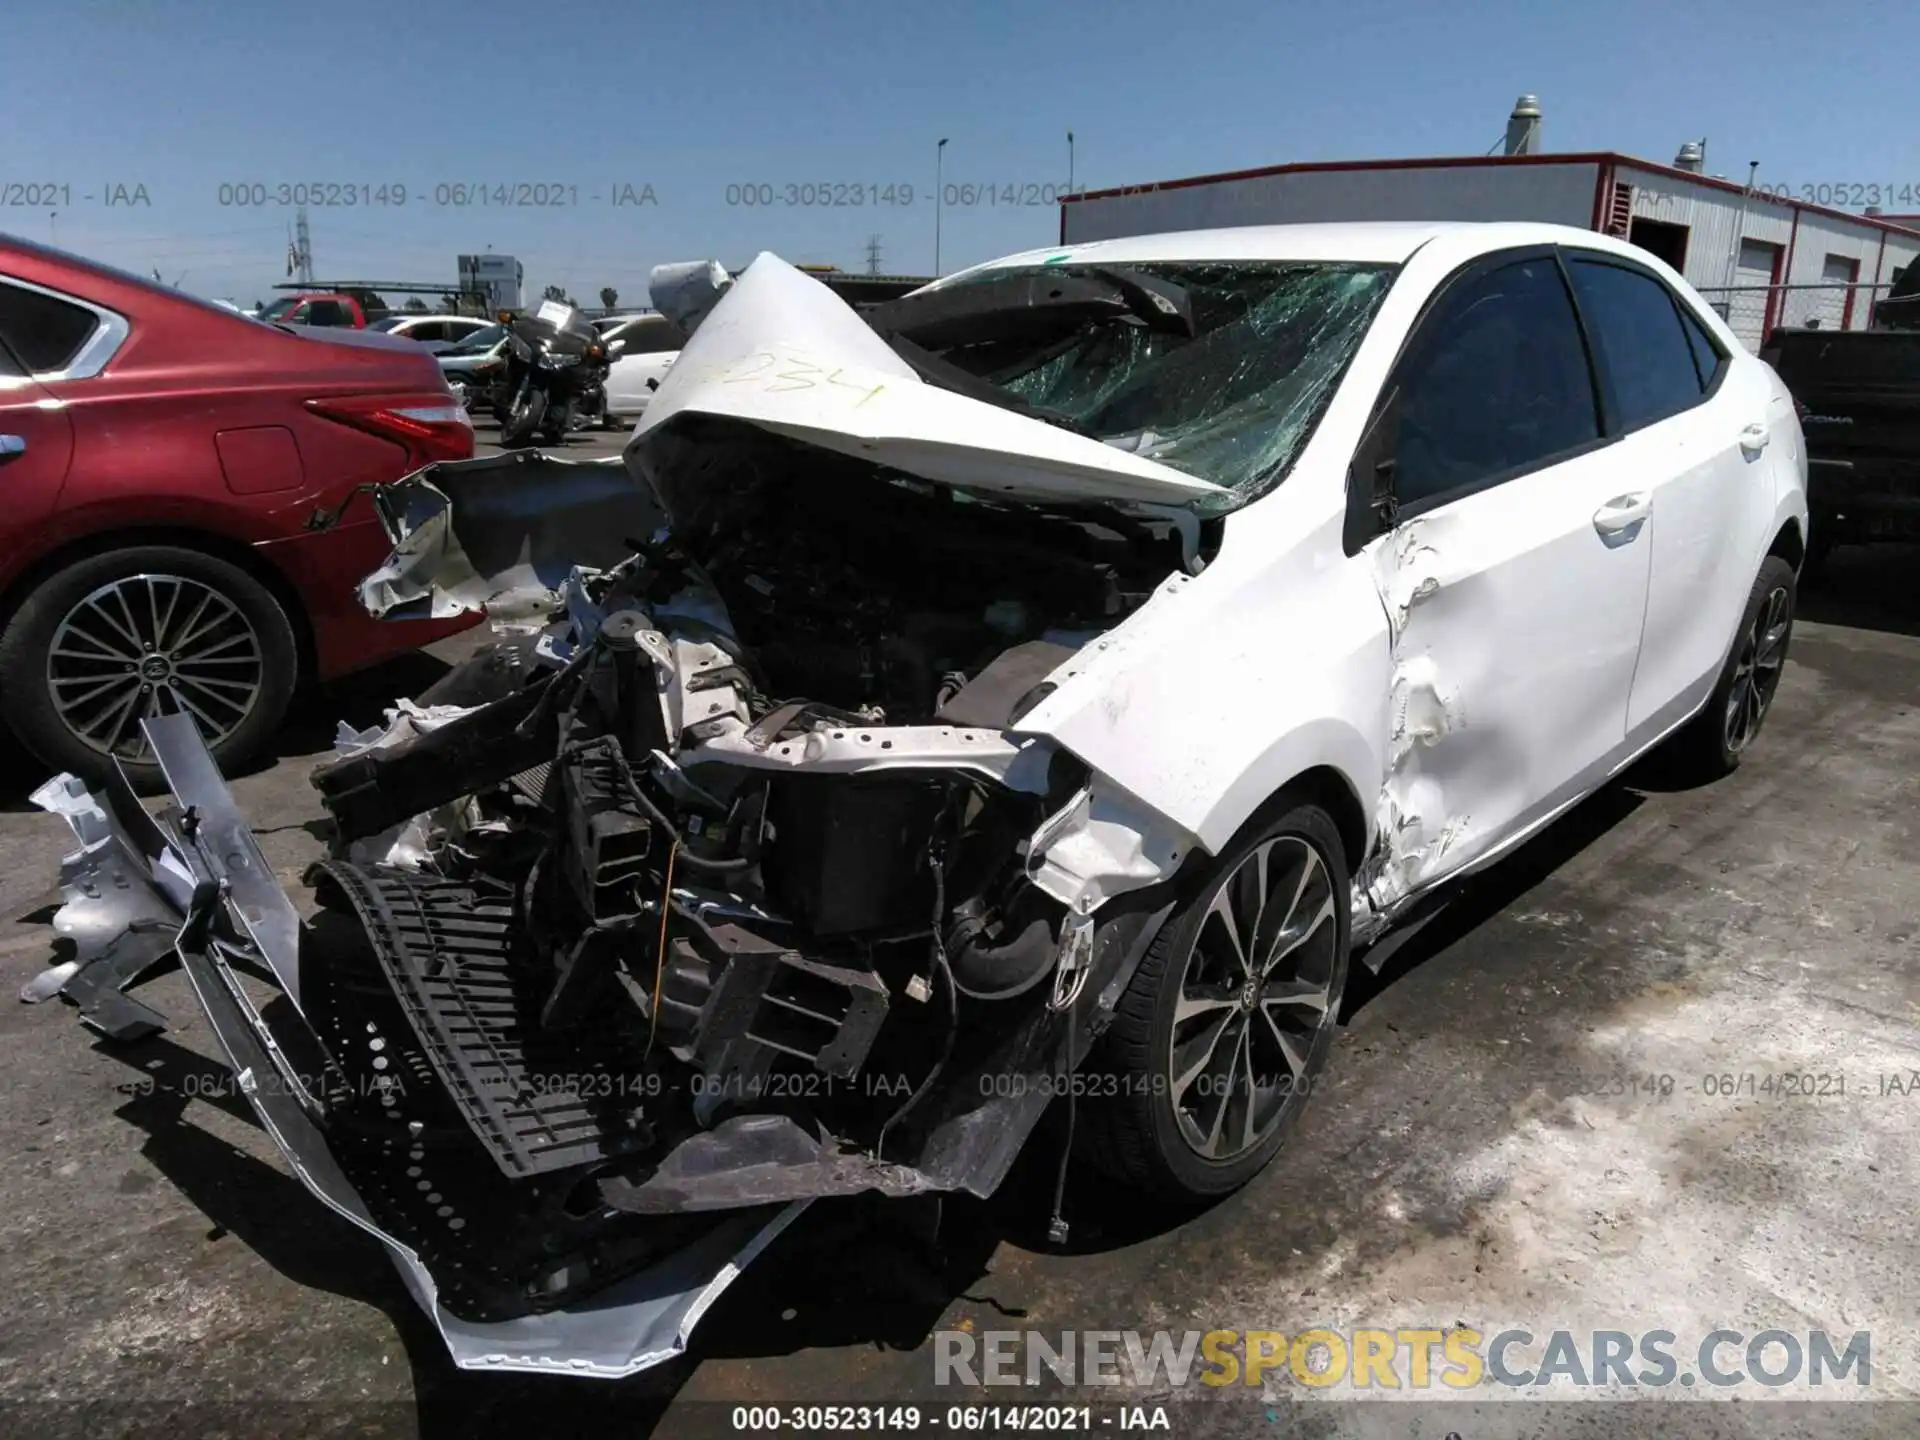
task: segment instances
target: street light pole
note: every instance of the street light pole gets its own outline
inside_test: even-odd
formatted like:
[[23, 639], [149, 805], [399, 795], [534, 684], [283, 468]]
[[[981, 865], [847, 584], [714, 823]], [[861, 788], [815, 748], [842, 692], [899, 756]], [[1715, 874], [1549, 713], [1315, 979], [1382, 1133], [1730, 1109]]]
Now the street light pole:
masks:
[[1067, 180], [1067, 191], [1070, 196], [1073, 192], [1074, 160], [1074, 134], [1070, 129], [1067, 133], [1067, 143], [1069, 160]]
[[936, 217], [934, 271], [936, 278], [941, 274], [940, 260], [941, 240], [941, 220], [943, 201], [943, 162], [944, 148], [949, 142], [947, 138], [940, 138], [936, 148]]

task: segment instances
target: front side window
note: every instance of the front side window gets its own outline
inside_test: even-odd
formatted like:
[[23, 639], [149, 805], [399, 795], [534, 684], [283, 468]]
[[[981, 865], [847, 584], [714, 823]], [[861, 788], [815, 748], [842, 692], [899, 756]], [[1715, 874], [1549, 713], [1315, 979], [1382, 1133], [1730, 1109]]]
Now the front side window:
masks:
[[93, 310], [50, 295], [0, 281], [0, 335], [30, 373], [60, 372], [73, 362], [101, 322]]
[[1601, 438], [1591, 375], [1572, 303], [1553, 256], [1543, 255], [1508, 264], [1456, 284], [1428, 315], [1398, 378], [1398, 442], [1394, 457], [1394, 493], [1403, 506], [1521, 474]]
[[1647, 273], [1598, 260], [1569, 257], [1568, 270], [1600, 365], [1611, 382], [1611, 397], [1619, 412], [1614, 418], [1616, 430], [1630, 430], [1688, 409], [1701, 398], [1702, 383], [1677, 302], [1665, 285]]
[[672, 321], [663, 316], [648, 316], [626, 322], [609, 330], [604, 337], [610, 342], [615, 339], [625, 341], [622, 356], [628, 357], [677, 351], [683, 347], [685, 338]]

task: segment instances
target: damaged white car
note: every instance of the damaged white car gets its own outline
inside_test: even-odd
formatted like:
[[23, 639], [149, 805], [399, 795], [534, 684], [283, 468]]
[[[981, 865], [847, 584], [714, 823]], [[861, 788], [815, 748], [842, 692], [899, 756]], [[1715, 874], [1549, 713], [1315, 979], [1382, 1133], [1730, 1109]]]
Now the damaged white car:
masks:
[[[152, 819], [117, 780], [97, 799], [70, 776], [38, 792], [83, 842], [64, 865], [71, 958], [34, 984], [116, 1035], [163, 1023], [121, 989], [169, 955], [182, 962], [264, 1123], [319, 1197], [385, 1241], [462, 1364], [621, 1375], [677, 1353], [712, 1296], [812, 1198], [995, 1190], [1067, 1074], [1092, 1071], [1074, 1132], [1119, 1180], [1166, 1195], [1220, 1195], [1270, 1161], [1326, 1058], [1353, 956], [1665, 740], [1702, 773], [1731, 770], [1759, 729], [1782, 672], [1807, 524], [1801, 433], [1786, 391], [1670, 269], [1623, 242], [1552, 226], [1432, 224], [1266, 228], [1132, 239], [1011, 257], [858, 315], [813, 279], [766, 255], [736, 278], [704, 265], [661, 273], [655, 302], [691, 335], [618, 466], [521, 455], [435, 466], [372, 494], [396, 546], [362, 598], [388, 616], [489, 610], [499, 639], [315, 775], [338, 841], [314, 878], [327, 909], [303, 928], [184, 716], [146, 722], [176, 803]], [[265, 975], [290, 1001], [265, 1016], [250, 987]]]

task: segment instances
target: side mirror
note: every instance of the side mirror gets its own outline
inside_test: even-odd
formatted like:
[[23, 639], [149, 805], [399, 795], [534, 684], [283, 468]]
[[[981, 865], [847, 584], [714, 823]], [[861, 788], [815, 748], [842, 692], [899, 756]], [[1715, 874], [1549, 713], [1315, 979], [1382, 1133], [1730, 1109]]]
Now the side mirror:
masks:
[[608, 343], [606, 350], [609, 357], [616, 357], [628, 346], [625, 338], [617, 338]]
[[1399, 520], [1395, 484], [1401, 409], [1401, 393], [1397, 387], [1384, 396], [1354, 452], [1348, 475], [1347, 495], [1348, 503], [1343, 539], [1346, 552], [1352, 555], [1377, 536], [1392, 530]]

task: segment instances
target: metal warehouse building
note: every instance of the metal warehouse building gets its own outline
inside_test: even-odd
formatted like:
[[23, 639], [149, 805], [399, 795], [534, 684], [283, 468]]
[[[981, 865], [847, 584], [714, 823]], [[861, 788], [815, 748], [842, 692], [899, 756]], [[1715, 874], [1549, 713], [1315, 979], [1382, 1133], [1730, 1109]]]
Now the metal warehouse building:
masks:
[[1281, 223], [1383, 220], [1525, 220], [1587, 227], [1640, 244], [1682, 273], [1754, 349], [1776, 324], [1865, 329], [1874, 304], [1920, 253], [1920, 229], [1783, 198], [1681, 167], [1699, 163], [1700, 147], [1689, 144], [1672, 167], [1605, 152], [1290, 164], [1077, 194], [1062, 205], [1061, 242], [1067, 244], [1166, 231]]

